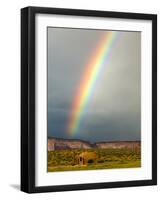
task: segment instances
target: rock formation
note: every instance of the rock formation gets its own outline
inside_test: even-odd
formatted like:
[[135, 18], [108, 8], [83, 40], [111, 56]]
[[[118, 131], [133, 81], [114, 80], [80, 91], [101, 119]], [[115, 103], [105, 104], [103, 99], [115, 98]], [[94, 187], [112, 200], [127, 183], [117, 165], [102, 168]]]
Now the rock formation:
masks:
[[90, 143], [90, 142], [78, 139], [64, 139], [48, 137], [48, 151], [59, 150], [77, 149], [88, 149], [97, 148], [104, 149], [111, 148], [116, 149], [116, 148], [120, 149], [122, 148], [135, 149], [139, 149], [141, 146], [141, 142], [139, 141], [105, 141], [93, 143]]

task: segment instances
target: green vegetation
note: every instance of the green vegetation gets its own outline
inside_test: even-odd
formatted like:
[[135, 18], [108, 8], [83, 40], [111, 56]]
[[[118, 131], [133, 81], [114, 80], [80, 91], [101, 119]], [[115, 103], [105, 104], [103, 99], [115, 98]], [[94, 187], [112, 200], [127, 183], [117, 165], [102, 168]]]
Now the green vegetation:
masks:
[[[61, 171], [85, 170], [100, 169], [124, 168], [132, 168], [141, 167], [141, 153], [139, 149], [133, 149], [135, 150], [129, 149], [90, 149], [88, 150], [82, 149], [78, 150], [60, 150], [48, 151], [48, 172]], [[77, 162], [78, 158], [79, 155], [84, 152], [95, 152], [98, 156], [98, 157], [95, 164], [93, 160], [89, 159], [87, 163], [83, 165]]]

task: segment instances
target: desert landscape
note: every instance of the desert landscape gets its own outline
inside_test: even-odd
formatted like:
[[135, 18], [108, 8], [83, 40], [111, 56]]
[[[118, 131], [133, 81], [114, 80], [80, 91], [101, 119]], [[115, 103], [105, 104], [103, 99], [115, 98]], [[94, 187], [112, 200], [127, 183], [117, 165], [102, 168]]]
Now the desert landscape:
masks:
[[102, 141], [94, 143], [89, 142], [84, 140], [74, 139], [64, 139], [60, 138], [48, 137], [48, 158], [47, 171], [50, 172], [66, 171], [81, 170], [109, 169], [118, 168], [132, 168], [141, 167], [141, 141]]

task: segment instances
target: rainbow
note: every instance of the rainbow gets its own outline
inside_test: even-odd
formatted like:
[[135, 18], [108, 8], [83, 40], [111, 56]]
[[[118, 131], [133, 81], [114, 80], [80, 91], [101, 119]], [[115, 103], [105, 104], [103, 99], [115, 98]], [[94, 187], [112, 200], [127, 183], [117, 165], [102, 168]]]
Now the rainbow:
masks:
[[93, 92], [95, 87], [96, 82], [98, 78], [104, 67], [104, 62], [107, 61], [115, 39], [117, 34], [116, 31], [106, 31], [101, 38], [99, 42], [96, 47], [92, 53], [88, 62], [85, 66], [85, 70], [82, 77], [80, 82], [76, 91], [76, 94], [72, 102], [71, 109], [69, 116], [69, 120], [67, 126], [67, 133], [71, 135], [72, 135], [76, 134], [79, 128], [80, 122], [82, 118], [82, 116]]

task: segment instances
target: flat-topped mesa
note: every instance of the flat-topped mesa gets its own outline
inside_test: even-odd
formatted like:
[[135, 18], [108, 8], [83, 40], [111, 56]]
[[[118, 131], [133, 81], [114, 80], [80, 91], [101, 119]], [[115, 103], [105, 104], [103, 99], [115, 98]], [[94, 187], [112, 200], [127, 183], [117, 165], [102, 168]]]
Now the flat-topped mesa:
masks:
[[131, 149], [140, 148], [141, 146], [141, 142], [139, 141], [118, 141], [106, 142], [102, 141], [104, 142], [99, 142], [95, 143], [97, 147], [103, 149], [108, 148], [119, 149], [126, 148]]
[[48, 138], [48, 151], [56, 150], [60, 150], [75, 149], [92, 149], [94, 145], [89, 143], [89, 142], [77, 139], [64, 139], [52, 138]]
[[89, 149], [96, 148], [105, 149], [109, 148], [118, 149], [126, 148], [131, 149], [139, 149], [141, 146], [141, 142], [139, 141], [110, 141], [112, 142], [105, 141], [93, 143], [90, 143], [90, 142], [78, 139], [66, 139], [56, 138], [48, 137], [48, 151], [59, 150], [77, 149]]

